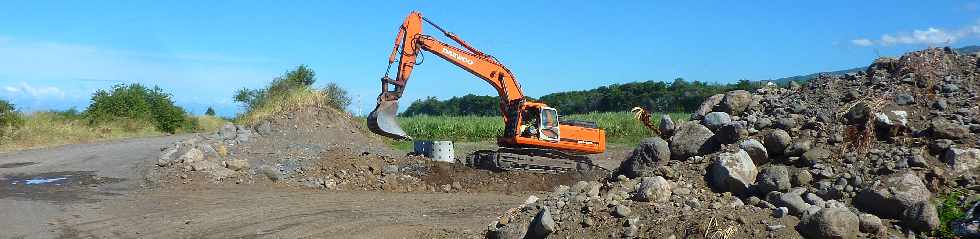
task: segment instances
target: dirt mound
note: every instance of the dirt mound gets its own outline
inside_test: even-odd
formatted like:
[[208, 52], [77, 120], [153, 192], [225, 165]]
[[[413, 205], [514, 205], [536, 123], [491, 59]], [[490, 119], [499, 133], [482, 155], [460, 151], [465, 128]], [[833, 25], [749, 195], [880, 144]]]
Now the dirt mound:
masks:
[[178, 143], [164, 150], [160, 165], [164, 168], [163, 181], [186, 183], [197, 182], [271, 183], [322, 190], [362, 190], [400, 192], [489, 192], [518, 193], [549, 190], [557, 185], [602, 177], [578, 174], [554, 175], [514, 172], [493, 172], [468, 168], [460, 165], [433, 161], [390, 148], [382, 139], [368, 132], [365, 126], [345, 114], [332, 109], [309, 107], [264, 120], [251, 127], [229, 125], [211, 135], [204, 135]]
[[[980, 87], [980, 62], [976, 56], [958, 54], [947, 48], [933, 48], [906, 54], [899, 58], [880, 58], [862, 72], [840, 76], [822, 75], [803, 86], [793, 84], [789, 89], [768, 87], [752, 91], [734, 91], [713, 96], [700, 107], [706, 111], [696, 115], [663, 144], [640, 145], [617, 172], [638, 178], [629, 179], [624, 176], [599, 182], [579, 182], [570, 187], [559, 187], [542, 199], [511, 210], [489, 225], [488, 236], [502, 238], [551, 235], [581, 237], [702, 238], [740, 238], [753, 237], [795, 238], [916, 237], [936, 236], [943, 227], [936, 204], [937, 197], [954, 191], [965, 195], [951, 198], [961, 206], [970, 206], [976, 201], [975, 190], [980, 189], [980, 150], [976, 146], [980, 129], [980, 111], [977, 93]], [[961, 236], [976, 237], [977, 218], [949, 224]]]

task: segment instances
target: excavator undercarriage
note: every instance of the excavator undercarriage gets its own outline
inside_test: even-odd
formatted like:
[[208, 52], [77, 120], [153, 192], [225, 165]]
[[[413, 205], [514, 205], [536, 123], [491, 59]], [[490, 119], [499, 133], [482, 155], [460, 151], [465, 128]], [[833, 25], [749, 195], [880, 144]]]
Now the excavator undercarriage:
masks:
[[500, 148], [497, 150], [482, 150], [476, 151], [468, 155], [464, 163], [470, 167], [498, 171], [524, 171], [529, 172], [558, 174], [568, 172], [582, 172], [595, 170], [600, 167], [593, 164], [591, 160], [585, 155], [580, 155], [570, 154], [557, 150], [551, 149], [529, 148]]

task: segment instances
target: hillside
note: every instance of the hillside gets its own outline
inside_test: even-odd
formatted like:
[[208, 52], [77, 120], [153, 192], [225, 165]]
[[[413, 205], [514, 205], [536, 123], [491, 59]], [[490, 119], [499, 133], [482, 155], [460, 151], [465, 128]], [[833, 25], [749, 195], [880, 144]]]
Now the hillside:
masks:
[[[787, 85], [791, 81], [801, 82], [805, 82], [817, 78], [821, 74], [826, 74], [830, 75], [837, 76], [843, 75], [849, 73], [853, 73], [863, 71], [868, 67], [855, 67], [852, 68], [841, 70], [826, 72], [811, 73], [811, 74], [793, 76], [780, 78], [773, 80], [773, 82], [779, 85]], [[971, 54], [975, 53], [980, 52], [980, 46], [975, 45], [971, 45], [953, 49], [957, 52], [961, 54]]]

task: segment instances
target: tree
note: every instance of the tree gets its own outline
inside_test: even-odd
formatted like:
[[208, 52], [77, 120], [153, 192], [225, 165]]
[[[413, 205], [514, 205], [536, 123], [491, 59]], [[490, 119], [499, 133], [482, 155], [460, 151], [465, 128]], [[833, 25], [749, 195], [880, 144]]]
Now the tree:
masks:
[[328, 100], [327, 104], [337, 109], [343, 110], [351, 104], [351, 99], [347, 91], [342, 88], [334, 82], [330, 82], [324, 87], [322, 91], [327, 95]]
[[215, 110], [211, 107], [208, 107], [205, 113], [205, 115], [211, 116], [215, 116], [216, 114]]
[[115, 85], [109, 91], [100, 89], [94, 93], [90, 104], [84, 113], [92, 124], [102, 123], [122, 119], [150, 122], [159, 130], [164, 132], [173, 133], [178, 129], [186, 125], [186, 112], [181, 108], [175, 105], [171, 99], [171, 95], [165, 92], [159, 87], [148, 88], [140, 84], [135, 83], [128, 85]]

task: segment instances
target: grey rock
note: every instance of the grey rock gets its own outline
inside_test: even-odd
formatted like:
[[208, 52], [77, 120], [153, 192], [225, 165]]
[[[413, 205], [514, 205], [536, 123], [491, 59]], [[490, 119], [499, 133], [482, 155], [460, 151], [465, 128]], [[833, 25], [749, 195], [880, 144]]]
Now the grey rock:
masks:
[[856, 104], [847, 111], [844, 116], [845, 122], [849, 124], [857, 124], [866, 122], [871, 113], [871, 110], [867, 102], [862, 101]]
[[884, 227], [882, 224], [882, 220], [875, 215], [866, 213], [863, 213], [858, 216], [859, 220], [859, 229], [861, 232], [874, 234], [878, 233], [884, 229]]
[[899, 219], [906, 209], [912, 208], [914, 204], [921, 202], [927, 202], [931, 196], [931, 192], [927, 188], [921, 179], [911, 172], [906, 172], [889, 176], [883, 179], [881, 184], [874, 187], [869, 187], [861, 191], [854, 199], [854, 205], [863, 210], [885, 218]]
[[631, 212], [631, 209], [628, 207], [624, 205], [620, 204], [620, 205], [615, 206], [614, 210], [613, 215], [619, 218], [621, 218], [629, 216]]
[[722, 153], [717, 156], [718, 157], [710, 167], [710, 181], [712, 186], [721, 191], [739, 194], [745, 191], [756, 179], [758, 172], [756, 167], [749, 155], [743, 150], [739, 149], [736, 153]]
[[933, 138], [956, 140], [965, 138], [970, 137], [971, 133], [967, 127], [957, 124], [947, 120], [935, 120], [930, 123], [929, 131]]
[[776, 218], [781, 218], [785, 216], [789, 215], [789, 209], [786, 207], [777, 207], [777, 208], [773, 210], [773, 216]]
[[794, 128], [796, 128], [797, 124], [795, 120], [790, 118], [779, 118], [775, 123], [775, 127], [781, 129], [786, 130], [790, 130]]
[[672, 193], [670, 184], [665, 178], [658, 176], [653, 177], [645, 177], [641, 178], [634, 196], [637, 201], [648, 202], [665, 202], [669, 200]]
[[663, 114], [659, 123], [659, 128], [660, 132], [663, 137], [668, 137], [674, 134], [675, 124], [668, 114]]
[[947, 99], [940, 98], [933, 102], [931, 106], [934, 109], [941, 110], [945, 110], [948, 108], [948, 104], [946, 100]]
[[775, 129], [770, 131], [766, 134], [764, 138], [764, 142], [767, 152], [771, 155], [775, 155], [782, 154], [787, 147], [791, 144], [792, 139], [790, 135], [786, 131], [779, 129]]
[[789, 171], [786, 166], [779, 165], [775, 165], [763, 169], [758, 175], [757, 186], [760, 191], [758, 193], [767, 193], [773, 191], [787, 191], [791, 186]]
[[629, 157], [621, 163], [619, 170], [620, 173], [628, 177], [633, 178], [649, 175], [655, 170], [659, 163], [668, 161], [671, 156], [670, 148], [668, 143], [659, 137], [652, 137], [642, 140], [640, 143], [631, 153]]
[[812, 181], [813, 180], [813, 176], [811, 174], [808, 170], [793, 170], [791, 181], [792, 185], [797, 187], [809, 185]]
[[178, 152], [178, 147], [176, 146], [170, 146], [172, 147], [165, 148], [161, 153], [158, 159], [157, 165], [162, 167], [171, 165], [172, 164], [176, 161], [176, 155]]
[[204, 160], [204, 153], [200, 150], [196, 148], [191, 148], [182, 154], [178, 159], [178, 161], [184, 163], [188, 163], [188, 164]]
[[225, 162], [227, 168], [234, 171], [240, 171], [245, 170], [249, 168], [249, 164], [247, 160], [239, 159], [235, 159], [233, 160], [229, 160]]
[[556, 230], [557, 226], [555, 221], [552, 216], [550, 209], [547, 207], [543, 207], [535, 217], [531, 223], [529, 227], [528, 234], [534, 238], [545, 238], [551, 234]]
[[960, 90], [960, 88], [958, 85], [950, 83], [942, 85], [941, 90], [944, 93], [951, 93], [956, 92]]
[[221, 128], [220, 128], [218, 132], [218, 136], [223, 140], [234, 140], [237, 135], [237, 129], [235, 125], [228, 123], [230, 124], [226, 124]]
[[953, 146], [956, 144], [951, 140], [947, 139], [937, 139], [932, 141], [931, 141], [929, 145], [929, 151], [934, 154], [937, 154], [944, 153]]
[[751, 93], [747, 91], [743, 90], [734, 90], [726, 93], [718, 106], [718, 109], [729, 114], [734, 115], [739, 115], [747, 109], [752, 104], [753, 98]]
[[670, 137], [669, 150], [670, 148], [671, 158], [681, 160], [687, 159], [688, 157], [707, 154], [716, 151], [720, 146], [714, 138], [714, 133], [706, 127], [695, 122], [688, 121], [679, 124], [675, 131], [674, 135]]
[[773, 191], [767, 194], [767, 201], [778, 207], [787, 207], [792, 215], [802, 215], [805, 210], [812, 205], [806, 203], [802, 198], [801, 194], [792, 192], [782, 193], [775, 191]]
[[936, 230], [939, 228], [940, 224], [938, 213], [935, 206], [931, 202], [925, 201], [920, 201], [903, 211], [902, 218], [902, 222], [907, 226], [918, 231], [922, 231], [924, 232]]
[[772, 121], [770, 119], [766, 118], [761, 118], [756, 121], [755, 126], [758, 129], [764, 129], [769, 127], [772, 125]]
[[806, 193], [803, 197], [804, 201], [808, 203], [809, 204], [818, 206], [823, 207], [826, 205], [826, 201], [825, 201], [817, 195], [813, 193]]
[[769, 159], [767, 151], [765, 147], [762, 143], [755, 139], [750, 139], [742, 141], [738, 147], [745, 151], [752, 158], [753, 162], [757, 165], [761, 165], [769, 162]]
[[960, 175], [973, 171], [980, 165], [980, 149], [972, 148], [961, 149], [959, 148], [949, 148], [944, 154], [942, 158], [949, 166], [955, 174]]
[[259, 167], [259, 171], [269, 179], [274, 182], [281, 180], [284, 176], [276, 167], [273, 167], [268, 165], [264, 165]]
[[952, 221], [951, 226], [953, 233], [958, 236], [965, 238], [980, 238], [980, 210], [977, 210], [978, 206], [980, 206], [980, 201], [975, 203], [968, 209], [964, 218]]
[[398, 165], [388, 164], [389, 165], [384, 165], [382, 168], [382, 174], [385, 175], [395, 175], [399, 173], [400, 171], [400, 169]]
[[268, 136], [272, 134], [272, 129], [271, 122], [264, 120], [257, 125], [256, 124], [255, 130], [258, 134], [264, 136]]
[[706, 99], [692, 115], [691, 118], [693, 120], [699, 120], [703, 118], [707, 114], [713, 110], [722, 100], [724, 98], [724, 94], [716, 94]]
[[877, 123], [882, 126], [890, 128], [901, 128], [905, 127], [908, 123], [908, 113], [905, 111], [885, 111], [887, 112], [875, 113]]
[[824, 208], [811, 215], [807, 215], [801, 222], [800, 229], [800, 234], [807, 238], [857, 238], [860, 224], [858, 216], [846, 208]]
[[799, 140], [794, 142], [784, 150], [783, 154], [787, 156], [794, 157], [798, 157], [803, 156], [803, 154], [810, 150], [812, 146], [812, 142], [809, 140]]
[[817, 163], [822, 162], [830, 158], [832, 152], [828, 149], [821, 147], [813, 148], [808, 150], [802, 154], [801, 158], [807, 161]]
[[732, 122], [730, 115], [724, 112], [711, 112], [704, 116], [702, 123], [711, 130], [715, 131], [719, 129], [723, 126]]
[[894, 100], [897, 105], [908, 105], [914, 103], [914, 99], [912, 95], [906, 93], [902, 93], [897, 95]]
[[718, 129], [716, 136], [720, 143], [728, 144], [730, 143], [734, 143], [748, 136], [749, 134], [747, 122], [741, 121], [736, 121], [725, 125]]

